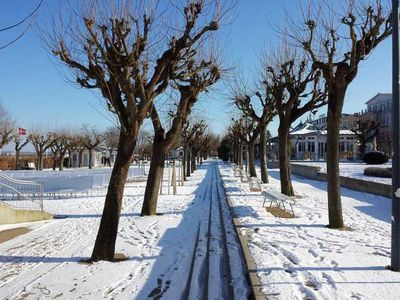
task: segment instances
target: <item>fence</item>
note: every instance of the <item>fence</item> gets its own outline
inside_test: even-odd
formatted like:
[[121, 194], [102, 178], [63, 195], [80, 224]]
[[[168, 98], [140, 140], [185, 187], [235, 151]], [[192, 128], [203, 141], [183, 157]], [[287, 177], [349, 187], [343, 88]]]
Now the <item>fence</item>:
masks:
[[[21, 178], [25, 181], [34, 182], [41, 184], [44, 197], [49, 198], [56, 197], [60, 198], [64, 196], [77, 196], [77, 194], [89, 193], [103, 191], [108, 184], [111, 176], [112, 168], [107, 169], [76, 170], [68, 170], [60, 172], [58, 171], [28, 171], [6, 172], [10, 177], [19, 178], [14, 180], [24, 181]], [[128, 179], [140, 177], [146, 175], [143, 167], [131, 166], [128, 172]]]
[[1, 200], [5, 203], [13, 207], [22, 209], [39, 210], [43, 211], [43, 185], [37, 182], [24, 180], [15, 179], [4, 174], [0, 171], [0, 192]]

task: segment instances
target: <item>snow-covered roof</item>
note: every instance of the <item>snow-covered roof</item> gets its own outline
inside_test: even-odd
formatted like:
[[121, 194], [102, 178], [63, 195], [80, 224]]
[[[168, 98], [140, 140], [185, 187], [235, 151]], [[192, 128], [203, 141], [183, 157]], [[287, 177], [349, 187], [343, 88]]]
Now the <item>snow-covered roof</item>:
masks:
[[[299, 126], [298, 126], [291, 131], [289, 135], [318, 135], [324, 135], [328, 134], [326, 129], [319, 128], [315, 125], [312, 124], [308, 122], [307, 122]], [[341, 128], [339, 135], [356, 135], [350, 130], [349, 130], [342, 126], [342, 130]]]

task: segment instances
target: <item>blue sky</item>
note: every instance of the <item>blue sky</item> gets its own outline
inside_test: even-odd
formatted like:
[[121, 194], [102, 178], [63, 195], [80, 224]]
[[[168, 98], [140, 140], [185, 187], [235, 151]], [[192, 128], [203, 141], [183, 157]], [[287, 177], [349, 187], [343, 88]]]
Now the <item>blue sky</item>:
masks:
[[[77, 88], [66, 81], [60, 73], [60, 66], [54, 65], [54, 60], [43, 45], [35, 30], [30, 30], [26, 35], [12, 46], [0, 51], [0, 100], [18, 122], [18, 126], [29, 128], [38, 125], [51, 128], [56, 127], [79, 127], [83, 122], [95, 125], [99, 128], [106, 128], [112, 124], [101, 114], [104, 110], [100, 100], [96, 95], [86, 90]], [[284, 19], [284, 8], [291, 10], [288, 6], [293, 1], [256, 0], [239, 0], [237, 8], [229, 17], [229, 22], [223, 26], [225, 59], [228, 65], [240, 65], [243, 76], [250, 76], [251, 70], [257, 68], [261, 51], [268, 48], [276, 41], [277, 35], [270, 27], [270, 23], [280, 25]], [[358, 112], [365, 108], [365, 102], [379, 92], [391, 92], [391, 42], [389, 38], [374, 52], [368, 60], [361, 63], [358, 76], [348, 90], [344, 108], [344, 112]], [[229, 122], [231, 107], [226, 95], [226, 88], [220, 83], [214, 92], [210, 92], [202, 97], [197, 109], [197, 114], [209, 119], [210, 127], [215, 133], [222, 133]], [[34, 7], [38, 0], [0, 1], [0, 28], [13, 23], [23, 17]], [[5, 34], [0, 32], [0, 45], [5, 43], [20, 31], [16, 30]], [[277, 125], [275, 121], [271, 128], [272, 133], [276, 132]], [[58, 0], [45, 0], [51, 5], [55, 4]]]

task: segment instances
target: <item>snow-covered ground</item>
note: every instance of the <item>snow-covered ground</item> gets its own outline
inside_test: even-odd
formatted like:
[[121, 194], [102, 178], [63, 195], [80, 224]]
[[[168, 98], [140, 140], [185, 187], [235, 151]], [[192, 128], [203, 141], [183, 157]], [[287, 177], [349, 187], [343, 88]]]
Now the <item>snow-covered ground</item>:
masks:
[[[340, 162], [340, 166], [339, 170], [341, 176], [356, 178], [368, 181], [380, 182], [382, 183], [391, 184], [391, 178], [384, 178], [369, 176], [364, 176], [364, 169], [367, 167], [380, 167], [384, 168], [391, 167], [391, 162], [381, 165], [373, 166], [375, 165], [368, 165], [360, 161], [361, 162]], [[321, 161], [321, 162], [294, 161], [291, 163], [300, 164], [304, 164], [312, 166], [317, 166], [321, 168], [321, 172], [326, 173], [326, 162]]]
[[[206, 247], [210, 262], [209, 283], [218, 287], [207, 293], [211, 297], [218, 298], [218, 292], [223, 293], [219, 283], [223, 276], [221, 263], [215, 259], [217, 255], [226, 257], [226, 253], [222, 251], [216, 228], [202, 222], [209, 220], [206, 210], [212, 207], [218, 215], [218, 199], [223, 199], [222, 187], [218, 188], [215, 172], [216, 168], [210, 163], [205, 163], [203, 167], [194, 173], [184, 187], [178, 186], [178, 195], [160, 195], [158, 205], [159, 216], [139, 217], [143, 198], [145, 183], [131, 183], [126, 186], [116, 248], [117, 252], [128, 256], [129, 260], [116, 263], [100, 262], [89, 265], [78, 262], [90, 257], [97, 231], [104, 202], [104, 195], [66, 199], [45, 200], [44, 206], [46, 210], [61, 217], [51, 221], [23, 224], [0, 226], [0, 230], [24, 226], [33, 230], [28, 233], [0, 244], [0, 299], [148, 299], [182, 299], [182, 293], [186, 290], [189, 274], [193, 273], [191, 279], [201, 287], [203, 283], [191, 269], [200, 268], [204, 275], [201, 247]], [[232, 269], [233, 286], [235, 293], [244, 297], [249, 291], [240, 279], [244, 278], [237, 266]], [[225, 224], [228, 234], [230, 261], [238, 264], [237, 249], [232, 235], [234, 230]], [[204, 235], [210, 235], [209, 229], [214, 238], [207, 243]], [[224, 208], [220, 213], [226, 216], [228, 209]], [[195, 260], [193, 255], [195, 245], [197, 245]], [[198, 236], [205, 241], [196, 242]], [[165, 185], [164, 192], [168, 192]]]
[[[262, 207], [263, 200], [259, 193], [249, 192], [248, 184], [240, 183], [229, 166], [220, 166], [221, 174], [226, 186], [227, 193], [235, 207], [234, 210], [245, 227], [240, 230], [250, 233], [252, 239], [249, 243], [250, 251], [256, 263], [258, 274], [261, 279], [263, 290], [270, 299], [399, 299], [400, 291], [400, 273], [390, 271], [384, 268], [390, 264], [390, 218], [391, 200], [387, 198], [341, 188], [344, 218], [346, 225], [352, 228], [352, 231], [339, 231], [325, 228], [328, 221], [326, 183], [304, 179], [293, 176], [295, 192], [300, 195], [294, 208], [297, 218], [291, 219], [275, 218]], [[265, 189], [280, 190], [279, 170], [270, 170], [270, 184], [262, 186]]]

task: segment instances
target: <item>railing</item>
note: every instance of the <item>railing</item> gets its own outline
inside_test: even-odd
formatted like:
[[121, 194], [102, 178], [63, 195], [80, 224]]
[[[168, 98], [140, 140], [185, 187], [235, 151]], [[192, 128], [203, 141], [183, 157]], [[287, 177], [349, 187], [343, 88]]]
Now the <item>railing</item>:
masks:
[[0, 200], [9, 205], [13, 207], [25, 209], [38, 210], [43, 211], [43, 185], [40, 183], [34, 181], [30, 181], [15, 179], [4, 174], [0, 171]]
[[[42, 197], [49, 199], [54, 198], [75, 197], [79, 194], [82, 195], [86, 195], [94, 193], [103, 193], [108, 185], [111, 176], [112, 168], [107, 169], [77, 170], [65, 171], [61, 172], [45, 171], [38, 172], [34, 171], [23, 171], [7, 172], [10, 176], [22, 178], [27, 180], [15, 179], [8, 177], [15, 181], [24, 182], [34, 182], [42, 185]], [[145, 174], [144, 169], [133, 165], [128, 172], [128, 179], [135, 180], [133, 179], [142, 178]]]

